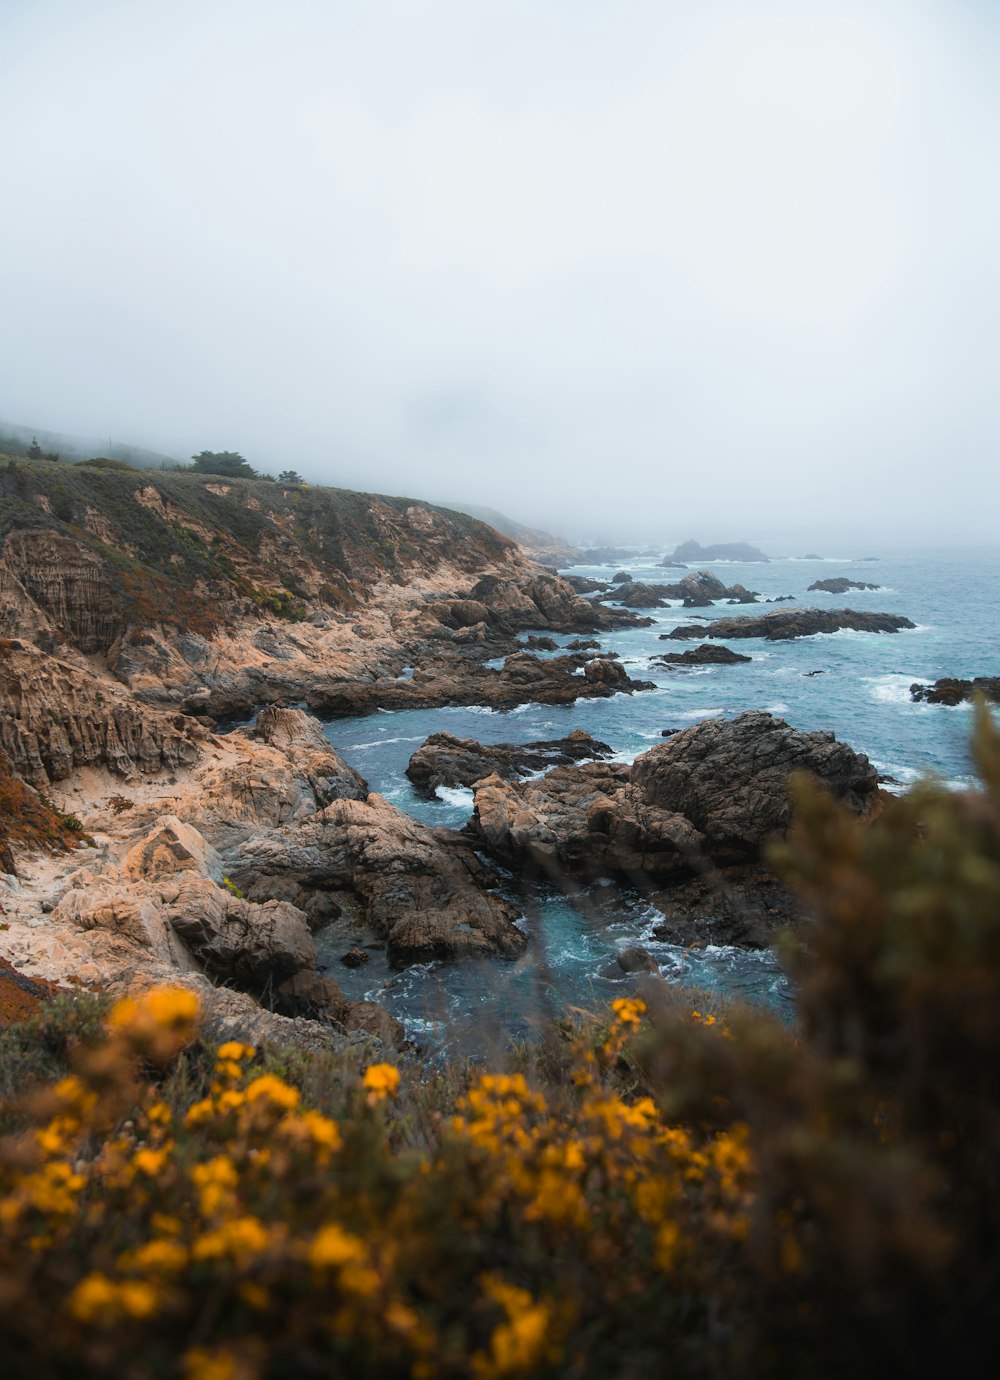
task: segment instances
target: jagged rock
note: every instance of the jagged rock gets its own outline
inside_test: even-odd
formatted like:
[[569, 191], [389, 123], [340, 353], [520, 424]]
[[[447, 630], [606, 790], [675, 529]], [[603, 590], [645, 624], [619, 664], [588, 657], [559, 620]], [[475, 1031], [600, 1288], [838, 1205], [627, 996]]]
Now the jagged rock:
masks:
[[357, 946], [352, 946], [346, 953], [341, 956], [340, 961], [342, 964], [350, 968], [356, 968], [367, 964], [370, 960], [370, 955], [363, 949]]
[[665, 599], [669, 599], [668, 586], [633, 581], [626, 586], [613, 591], [606, 597], [620, 603], [623, 607], [641, 609], [665, 607]]
[[726, 647], [701, 644], [698, 648], [688, 649], [681, 653], [669, 653], [654, 658], [655, 662], [667, 665], [725, 665], [752, 661], [751, 657], [737, 653]]
[[255, 707], [252, 699], [240, 690], [222, 685], [202, 687], [182, 701], [180, 707], [181, 713], [222, 723], [245, 722], [253, 716]]
[[880, 587], [875, 584], [851, 580], [845, 577], [833, 577], [827, 579], [817, 580], [808, 586], [808, 591], [822, 591], [834, 594], [842, 594], [852, 590], [876, 590]]
[[612, 577], [612, 584], [629, 584], [633, 582], [633, 577], [627, 570], [621, 570]]
[[788, 775], [795, 770], [812, 771], [841, 803], [858, 813], [871, 809], [877, 798], [877, 774], [867, 759], [825, 733], [804, 734], [766, 713], [748, 713], [732, 721], [712, 719], [681, 732], [636, 759], [632, 767], [608, 763], [556, 768], [540, 780], [514, 784], [494, 775], [476, 784], [474, 814], [467, 831], [489, 853], [510, 868], [530, 865], [556, 879], [566, 875], [594, 877], [611, 871], [634, 879], [679, 877], [691, 872], [706, 855], [718, 862], [755, 861], [765, 841], [787, 828], [792, 808], [787, 788]]
[[660, 637], [665, 640], [688, 640], [707, 636], [714, 639], [742, 639], [756, 637], [772, 640], [784, 640], [847, 629], [877, 633], [892, 633], [917, 626], [906, 617], [882, 613], [859, 612], [847, 609], [836, 610], [798, 609], [776, 611], [755, 617], [721, 618], [702, 626], [683, 625]]
[[757, 603], [758, 595], [739, 584], [728, 586], [710, 571], [700, 570], [686, 575], [677, 583], [650, 584], [635, 582], [613, 591], [603, 598], [617, 601], [627, 608], [653, 608], [665, 606], [665, 601], [681, 600], [685, 607], [691, 608], [708, 606], [715, 601], [725, 599], [732, 603]]
[[[650, 683], [631, 680], [621, 669], [587, 671], [588, 657], [578, 653], [541, 659], [526, 650], [509, 654], [499, 671], [471, 663], [458, 668], [452, 663], [427, 665], [414, 671], [412, 680], [337, 686], [308, 696], [310, 709], [324, 719], [369, 713], [378, 708], [405, 709], [474, 704], [499, 710], [512, 708], [528, 701], [549, 704], [570, 704], [579, 698], [602, 697], [621, 691], [628, 693], [652, 688]], [[606, 658], [589, 664], [612, 663]]]
[[513, 958], [524, 950], [526, 938], [513, 922], [518, 912], [488, 889], [497, 882], [466, 843], [453, 835], [428, 829], [374, 793], [364, 801], [339, 799], [289, 832], [250, 835], [226, 857], [231, 877], [251, 900], [266, 899], [275, 881], [284, 888], [292, 878], [304, 893], [319, 891], [332, 895], [343, 914], [355, 924], [368, 927], [386, 944], [390, 961], [398, 965], [432, 958], [499, 955]]
[[594, 639], [576, 639], [566, 644], [566, 651], [577, 651], [600, 650], [601, 646], [600, 642]]
[[304, 970], [311, 974], [316, 965], [316, 949], [304, 913], [286, 902], [274, 901], [256, 904], [225, 895], [214, 888], [194, 882], [182, 883], [176, 902], [165, 910], [167, 919], [207, 975], [221, 983], [231, 983], [256, 995], [265, 995]]
[[931, 685], [915, 683], [909, 687], [912, 701], [953, 706], [971, 700], [975, 694], [980, 694], [990, 703], [1000, 703], [1000, 677], [977, 677], [971, 680], [948, 678], [940, 678]]
[[793, 808], [786, 785], [791, 771], [806, 771], [817, 777], [840, 804], [857, 814], [869, 810], [877, 798], [877, 774], [868, 759], [825, 732], [802, 733], [766, 712], [750, 712], [731, 720], [711, 719], [698, 724], [637, 758], [630, 778], [645, 802], [660, 809], [680, 811], [703, 834], [707, 851], [721, 861], [737, 861], [756, 856], [765, 840], [787, 828]]
[[581, 730], [576, 730], [563, 739], [516, 744], [483, 744], [444, 733], [431, 734], [412, 755], [406, 769], [406, 774], [417, 790], [432, 797], [438, 786], [471, 786], [475, 781], [494, 773], [509, 779], [544, 770], [556, 765], [611, 756], [611, 747], [594, 739]]
[[558, 650], [558, 644], [551, 637], [531, 635], [526, 638], [524, 645], [527, 649], [531, 650], [554, 651]]
[[490, 575], [484, 577], [473, 587], [470, 597], [481, 602], [492, 616], [500, 616], [508, 627], [515, 631], [544, 627], [559, 632], [591, 631], [615, 625], [608, 611], [594, 606], [581, 599], [570, 584], [558, 576], [539, 574], [525, 579], [504, 579]]

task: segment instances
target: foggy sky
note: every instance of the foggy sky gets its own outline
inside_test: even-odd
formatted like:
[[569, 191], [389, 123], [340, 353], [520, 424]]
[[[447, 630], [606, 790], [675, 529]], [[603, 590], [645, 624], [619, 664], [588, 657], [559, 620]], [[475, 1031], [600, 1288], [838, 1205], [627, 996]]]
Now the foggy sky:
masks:
[[262, 470], [294, 466], [316, 481], [490, 506], [574, 536], [720, 540], [995, 540], [1000, 500], [998, 437], [1000, 5], [982, 0], [354, 0], [0, 0], [0, 147], [6, 196], [0, 222], [0, 418], [55, 430], [114, 437], [185, 457], [202, 449], [237, 449]]

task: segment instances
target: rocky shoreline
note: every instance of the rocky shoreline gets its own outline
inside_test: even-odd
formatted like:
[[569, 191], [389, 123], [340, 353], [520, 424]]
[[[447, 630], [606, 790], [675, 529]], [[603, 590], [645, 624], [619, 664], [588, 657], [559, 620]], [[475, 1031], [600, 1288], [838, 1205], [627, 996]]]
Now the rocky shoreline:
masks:
[[[331, 749], [318, 720], [393, 710], [476, 704], [497, 710], [646, 692], [614, 655], [601, 655], [600, 633], [648, 623], [623, 605], [677, 597], [693, 608], [721, 598], [754, 603], [757, 595], [698, 570], [671, 586], [587, 582], [591, 594], [524, 558], [513, 543], [468, 517], [407, 500], [182, 477], [74, 474], [75, 506], [53, 517], [50, 465], [0, 475], [10, 497], [0, 532], [0, 866], [5, 867], [0, 954], [30, 981], [81, 984], [109, 994], [169, 977], [193, 984], [227, 1031], [276, 1029], [309, 1045], [330, 1035], [399, 1044], [403, 1029], [375, 1002], [352, 1002], [318, 965], [314, 935], [321, 930], [383, 946], [391, 966], [470, 958], [517, 959], [527, 948], [516, 887], [537, 876], [579, 887], [601, 873], [661, 895], [670, 934], [730, 936], [740, 943], [763, 943], [790, 910], [761, 861], [764, 843], [788, 827], [788, 772], [808, 767], [856, 812], [873, 811], [879, 798], [873, 768], [847, 747], [756, 713], [680, 731], [629, 766], [609, 760], [611, 748], [578, 731], [561, 740], [492, 745], [435, 733], [413, 754], [406, 774], [423, 794], [456, 784], [474, 789], [474, 815], [465, 830], [428, 828], [375, 792]], [[797, 610], [676, 630], [672, 637], [790, 636], [817, 619], [887, 631], [912, 624], [886, 615]], [[3, 801], [19, 791], [45, 792], [59, 825], [47, 854], [3, 834]], [[679, 667], [749, 659], [705, 642], [660, 660]]]

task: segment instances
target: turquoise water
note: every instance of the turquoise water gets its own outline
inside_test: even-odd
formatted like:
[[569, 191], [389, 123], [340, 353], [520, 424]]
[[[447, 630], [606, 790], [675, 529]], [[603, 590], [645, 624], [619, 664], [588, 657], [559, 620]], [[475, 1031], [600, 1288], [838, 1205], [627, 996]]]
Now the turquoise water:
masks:
[[[826, 729], [868, 756], [898, 791], [930, 771], [959, 788], [974, 781], [969, 748], [971, 710], [912, 703], [909, 684], [949, 676], [1000, 674], [1000, 552], [918, 552], [872, 562], [783, 560], [768, 564], [706, 563], [729, 584], [740, 582], [769, 598], [792, 594], [798, 607], [854, 608], [907, 615], [918, 627], [891, 635], [842, 632], [779, 643], [741, 639], [735, 649], [754, 658], [750, 664], [685, 669], [652, 666], [650, 658], [697, 643], [663, 642], [660, 635], [700, 614], [707, 618], [760, 615], [768, 605], [649, 610], [653, 626], [601, 635], [602, 648], [618, 652], [633, 678], [654, 681], [653, 691], [556, 707], [528, 704], [503, 713], [475, 707], [389, 712], [326, 724], [328, 740], [381, 794], [426, 823], [459, 828], [471, 814], [472, 791], [443, 789], [440, 801], [424, 801], [402, 775], [412, 752], [431, 732], [444, 731], [486, 742], [521, 742], [562, 736], [579, 727], [606, 742], [626, 762], [660, 741], [663, 728], [683, 728], [708, 717], [767, 709], [802, 730]], [[615, 964], [616, 950], [640, 942], [654, 955], [664, 979], [791, 1010], [792, 996], [774, 956], [718, 947], [689, 952], [650, 939], [659, 914], [636, 895], [606, 886], [569, 896], [539, 887], [522, 897], [529, 953], [516, 963], [430, 964], [393, 974], [374, 948], [371, 963], [351, 972], [335, 961], [351, 942], [371, 937], [334, 928], [318, 938], [323, 957], [349, 996], [379, 999], [424, 1043], [470, 1047], [528, 1033], [548, 1011], [568, 1003], [588, 1006], [631, 989], [634, 984]], [[649, 558], [603, 567], [579, 567], [565, 573], [607, 578], [621, 568], [646, 583], [670, 583], [683, 572], [660, 568]], [[807, 594], [810, 582], [838, 575], [879, 585], [878, 590]]]

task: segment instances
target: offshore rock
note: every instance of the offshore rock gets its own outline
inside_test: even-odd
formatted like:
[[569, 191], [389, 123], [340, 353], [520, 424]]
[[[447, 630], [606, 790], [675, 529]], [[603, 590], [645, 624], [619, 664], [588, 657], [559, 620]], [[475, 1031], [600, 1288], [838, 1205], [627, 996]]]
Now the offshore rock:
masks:
[[947, 678], [940, 678], [931, 685], [915, 683], [910, 686], [910, 693], [912, 701], [953, 706], [969, 701], [977, 694], [982, 695], [989, 703], [1000, 703], [1000, 677], [977, 677], [970, 680]]
[[609, 745], [596, 740], [581, 730], [576, 730], [563, 739], [516, 744], [481, 744], [474, 740], [459, 738], [447, 733], [431, 734], [412, 755], [405, 774], [420, 793], [433, 797], [438, 786], [471, 786], [480, 779], [495, 773], [506, 779], [520, 777], [559, 765], [611, 756], [613, 751]]
[[821, 591], [833, 594], [842, 594], [852, 590], [876, 590], [880, 588], [877, 584], [851, 580], [845, 577], [835, 577], [816, 581], [808, 586], [808, 591]]
[[761, 638], [769, 640], [788, 640], [822, 633], [827, 634], [844, 629], [876, 633], [893, 633], [916, 626], [910, 619], [895, 614], [859, 612], [847, 609], [835, 610], [798, 609], [776, 611], [754, 617], [721, 618], [704, 625], [683, 625], [660, 637], [664, 640], [689, 640], [693, 638], [732, 639]]
[[702, 644], [698, 647], [687, 649], [683, 652], [664, 654], [653, 659], [655, 662], [666, 665], [725, 665], [752, 661], [751, 657], [737, 653], [726, 647]]

